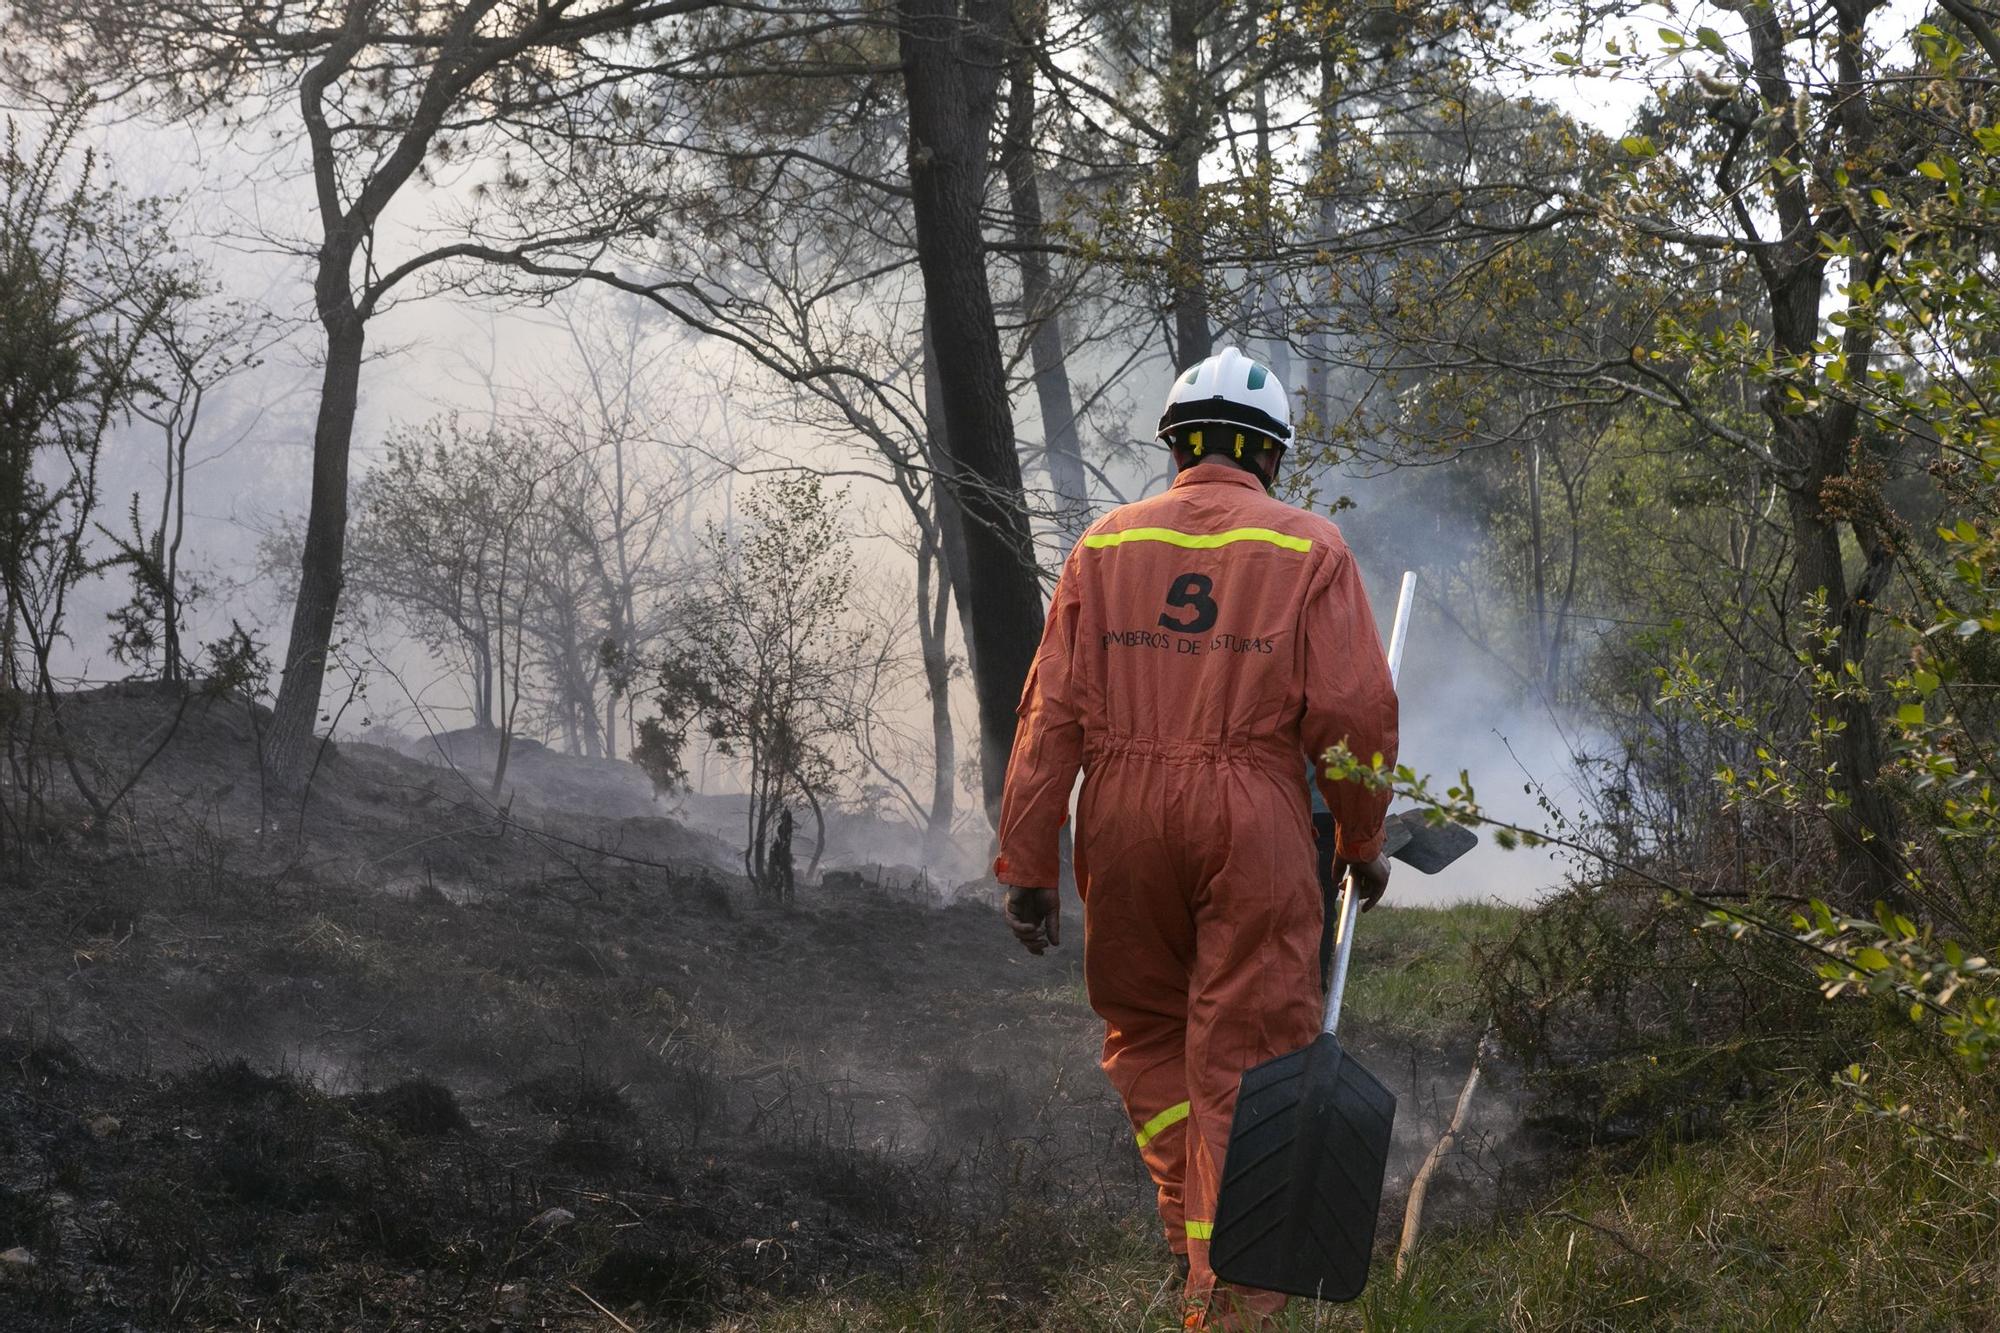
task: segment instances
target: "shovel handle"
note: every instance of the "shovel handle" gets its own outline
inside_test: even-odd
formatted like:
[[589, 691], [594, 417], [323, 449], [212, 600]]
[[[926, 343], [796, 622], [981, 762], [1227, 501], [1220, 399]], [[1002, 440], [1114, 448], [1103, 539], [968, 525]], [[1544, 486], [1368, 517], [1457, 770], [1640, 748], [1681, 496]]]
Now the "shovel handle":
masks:
[[1405, 648], [1417, 579], [1417, 574], [1413, 570], [1404, 572], [1400, 585], [1396, 612], [1386, 656], [1393, 684], [1398, 679]]
[[[1336, 1031], [1348, 972], [1353, 937], [1358, 918], [1358, 901], [1350, 874], [1343, 881], [1340, 903], [1338, 932], [1322, 1027], [1322, 1033], [1332, 1034]], [[1399, 676], [1413, 602], [1417, 576], [1415, 571], [1406, 571], [1402, 577], [1387, 656], [1392, 684]]]
[[1358, 902], [1350, 876], [1344, 880], [1339, 903], [1339, 921], [1335, 952], [1322, 1027], [1322, 1033], [1332, 1034], [1336, 1031], [1349, 968], [1352, 938], [1358, 917]]

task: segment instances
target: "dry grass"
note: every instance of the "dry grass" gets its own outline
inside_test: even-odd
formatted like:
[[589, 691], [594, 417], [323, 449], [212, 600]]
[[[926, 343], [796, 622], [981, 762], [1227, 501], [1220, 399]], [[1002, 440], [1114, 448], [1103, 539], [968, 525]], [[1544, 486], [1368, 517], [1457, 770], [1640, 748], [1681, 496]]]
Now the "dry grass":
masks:
[[[1802, 1089], [1719, 1141], [1664, 1150], [1637, 1166], [1593, 1163], [1560, 1195], [1524, 1217], [1431, 1240], [1403, 1281], [1391, 1278], [1387, 1235], [1370, 1292], [1351, 1308], [1294, 1303], [1284, 1329], [1413, 1333], [1579, 1330], [1982, 1330], [2000, 1327], [1999, 1170], [1960, 1150], [1946, 1151], [1840, 1101]], [[1179, 1327], [1179, 1302], [1148, 1235], [1109, 1229], [1064, 1238], [1077, 1246], [1054, 1262], [1051, 1283], [1027, 1302], [946, 1271], [896, 1291], [858, 1286], [762, 1307], [712, 1326], [720, 1333], [899, 1333], [939, 1329], [953, 1333], [1162, 1333]]]
[[2000, 1221], [1995, 1221], [2000, 1175], [1975, 1152], [1929, 1140], [1856, 1108], [1842, 1096], [1804, 1084], [1757, 1116], [1740, 1118], [1717, 1140], [1661, 1150], [1635, 1170], [1597, 1163], [1532, 1215], [1502, 1229], [1452, 1237], [1427, 1249], [1404, 1283], [1379, 1283], [1357, 1314], [1362, 1328], [1658, 1329], [1988, 1329], [2000, 1326]]

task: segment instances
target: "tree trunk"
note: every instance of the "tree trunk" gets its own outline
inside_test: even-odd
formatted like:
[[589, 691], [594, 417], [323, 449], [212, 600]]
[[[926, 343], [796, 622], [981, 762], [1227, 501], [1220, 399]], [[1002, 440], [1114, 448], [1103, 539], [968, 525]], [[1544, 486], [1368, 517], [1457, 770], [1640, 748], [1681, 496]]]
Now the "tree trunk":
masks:
[[[606, 759], [615, 760], [619, 757], [616, 737], [618, 702], [618, 687], [607, 669], [605, 708], [603, 723], [604, 751]], [[612, 590], [608, 599], [611, 617], [607, 641], [621, 650], [625, 647], [626, 634], [624, 608], [630, 581], [628, 574], [621, 577], [621, 587]], [[621, 571], [626, 565], [622, 549], [625, 535], [622, 526], [618, 532]], [[623, 486], [622, 462], [618, 485]], [[622, 461], [622, 445], [618, 454]]]
[[955, 815], [956, 765], [955, 733], [950, 707], [950, 674], [946, 637], [950, 599], [950, 582], [936, 572], [941, 557], [935, 542], [925, 541], [919, 551], [917, 621], [925, 681], [931, 705], [934, 763], [933, 787], [923, 845], [925, 865], [939, 864], [948, 852]]
[[581, 740], [583, 753], [594, 760], [607, 753], [607, 738], [600, 730], [600, 720], [596, 705], [596, 687], [585, 667], [578, 650], [577, 635], [581, 631], [574, 626], [565, 636], [563, 652], [570, 681], [569, 693], [571, 726]]
[[[1847, 801], [1847, 809], [1833, 813], [1837, 852], [1849, 890], [1859, 890], [1864, 901], [1848, 904], [1860, 907], [1876, 900], [1900, 901], [1901, 883], [1897, 868], [1898, 817], [1879, 775], [1884, 759], [1879, 723], [1870, 699], [1863, 694], [1821, 705], [1841, 727], [1833, 742], [1837, 786]], [[1825, 513], [1820, 487], [1835, 473], [1814, 471], [1788, 498], [1795, 555], [1794, 594], [1800, 600], [1823, 593], [1830, 625], [1841, 632], [1831, 644], [1812, 643], [1815, 665], [1844, 682], [1850, 667], [1865, 674], [1865, 656], [1870, 617], [1865, 598], [1849, 589], [1837, 524]]]
[[1174, 364], [1182, 370], [1209, 356], [1214, 348], [1206, 283], [1201, 204], [1201, 160], [1206, 143], [1208, 99], [1204, 90], [1200, 43], [1200, 23], [1213, 0], [1171, 0], [1169, 11], [1169, 64], [1166, 87], [1168, 131], [1171, 139], [1163, 197], [1166, 204], [1170, 251], [1168, 270], [1172, 293], [1175, 337]]
[[[1851, 428], [1826, 405], [1811, 414], [1794, 414], [1780, 385], [1765, 390], [1762, 405], [1772, 423], [1777, 452], [1788, 464], [1787, 505], [1794, 551], [1793, 594], [1800, 604], [1817, 594], [1824, 597], [1829, 626], [1840, 631], [1830, 644], [1816, 639], [1810, 647], [1817, 667], [1844, 682], [1851, 668], [1864, 675], [1870, 622], [1868, 603], [1879, 588], [1850, 588], [1836, 517], [1826, 507], [1828, 484], [1848, 475]], [[1902, 897], [1897, 865], [1898, 818], [1878, 775], [1884, 759], [1878, 719], [1865, 692], [1858, 697], [1817, 703], [1840, 728], [1833, 740], [1836, 785], [1847, 802], [1846, 808], [1833, 814], [1836, 848], [1851, 906]], [[1815, 253], [1789, 267], [1786, 281], [1772, 287], [1773, 341], [1781, 356], [1805, 356], [1818, 338], [1825, 263]], [[1886, 571], [1886, 560], [1871, 559], [1863, 582], [1870, 585]], [[1866, 555], [1872, 545], [1856, 525]], [[1866, 355], [1852, 360], [1865, 373]]]
[[924, 391], [929, 460], [935, 474], [930, 492], [934, 500], [941, 563], [957, 609], [970, 673], [978, 679], [977, 650], [967, 609], [971, 604], [968, 588], [964, 514], [943, 479], [951, 451], [948, 443], [942, 387], [942, 378], [927, 312], [924, 323]]
[[297, 790], [311, 770], [314, 735], [326, 665], [343, 586], [350, 447], [356, 413], [364, 343], [364, 324], [347, 294], [349, 256], [335, 252], [322, 256], [319, 280], [321, 319], [327, 333], [326, 360], [315, 432], [311, 494], [298, 589], [281, 683], [263, 753], [267, 779], [282, 790]]
[[747, 839], [745, 862], [746, 875], [760, 894], [768, 894], [770, 887], [765, 873], [766, 851], [764, 840], [767, 835], [771, 800], [769, 775], [765, 770], [767, 762], [759, 745], [753, 740], [750, 752], [750, 770]]
[[962, 8], [949, 0], [898, 0], [901, 56], [910, 124], [909, 156], [917, 250], [937, 360], [945, 428], [944, 481], [963, 514], [965, 620], [981, 726], [983, 786], [988, 815], [996, 823], [1020, 693], [1040, 638], [1043, 614], [979, 222], [987, 174], [986, 150], [1000, 65], [998, 0], [971, 0]]
[[805, 876], [808, 883], [816, 882], [826, 843], [826, 824], [824, 811], [816, 794], [810, 786], [800, 782], [799, 787], [812, 812], [815, 823], [815, 837], [814, 848]]
[[1544, 663], [1549, 661], [1553, 651], [1549, 633], [1545, 569], [1545, 547], [1541, 479], [1542, 442], [1538, 438], [1531, 442], [1527, 473], [1530, 519], [1530, 585], [1538, 655]]
[[492, 650], [489, 636], [483, 629], [475, 640], [473, 653], [474, 689], [474, 725], [477, 730], [492, 730], [494, 726]]
[[[1259, 330], [1265, 337], [1269, 362], [1273, 374], [1289, 393], [1293, 389], [1290, 336], [1282, 327], [1284, 318], [1274, 280], [1268, 275], [1257, 283], [1257, 310]], [[1259, 78], [1253, 90], [1252, 111], [1257, 167], [1262, 181], [1275, 183], [1279, 176], [1273, 155], [1268, 82]], [[1277, 245], [1276, 224], [1271, 205], [1267, 205], [1263, 230], [1268, 253], [1267, 260], [1275, 271]], [[1246, 7], [1247, 49], [1256, 49], [1259, 15], [1253, 7]]]
[[1038, 248], [1047, 241], [1034, 149], [1036, 94], [1032, 45], [1040, 41], [1046, 26], [1046, 9], [1042, 4], [1023, 5], [1022, 24], [1009, 65], [1009, 107], [1003, 151], [1006, 177], [1019, 254], [1023, 311], [1028, 330], [1033, 382], [1043, 428], [1045, 462], [1059, 510], [1057, 521], [1067, 546], [1076, 543], [1089, 521], [1089, 495], [1049, 256]]
[[[1332, 349], [1328, 313], [1319, 307], [1330, 302], [1330, 275], [1308, 274], [1306, 290], [1314, 317], [1307, 340], [1305, 401], [1294, 426], [1303, 433], [1307, 430], [1323, 441], [1331, 431], [1331, 373]], [[1318, 140], [1312, 188], [1318, 193], [1316, 215], [1318, 243], [1328, 244], [1338, 222], [1334, 186], [1337, 170], [1336, 112], [1341, 86], [1335, 55], [1330, 47], [1321, 54], [1318, 99]], [[1320, 290], [1324, 285], [1327, 295], [1323, 299]]]
[[[501, 639], [499, 645], [501, 699], [499, 709], [500, 730], [494, 771], [491, 782], [491, 795], [496, 801], [501, 798], [509, 765], [522, 687], [522, 663], [525, 609], [525, 590], [519, 596], [513, 635], [514, 659], [512, 679], [508, 679], [505, 638]], [[500, 586], [496, 596], [496, 619], [504, 636], [506, 626], [506, 611], [504, 600], [510, 538], [503, 545]]]
[[[164, 681], [179, 683], [185, 678], [179, 623], [181, 613], [179, 559], [185, 533], [185, 503], [188, 447], [199, 415], [203, 394], [199, 384], [186, 391], [190, 401], [182, 412], [172, 416], [168, 434], [168, 464], [162, 504], [161, 537], [164, 546], [161, 559], [161, 606]], [[169, 528], [167, 508], [172, 505], [171, 540], [165, 538]]]
[[1558, 476], [1563, 486], [1568, 527], [1568, 562], [1563, 588], [1556, 607], [1551, 631], [1545, 677], [1548, 696], [1552, 701], [1560, 698], [1565, 655], [1581, 562], [1581, 543], [1584, 526], [1581, 491], [1588, 468], [1587, 463], [1579, 467], [1574, 476], [1562, 464], [1558, 455]]
[[[1845, 685], [1850, 668], [1864, 679], [1870, 602], [1892, 564], [1871, 523], [1847, 516], [1868, 561], [1860, 587], [1850, 587], [1841, 549], [1838, 515], [1828, 510], [1829, 484], [1851, 478], [1850, 461], [1859, 423], [1855, 403], [1834, 398], [1805, 413], [1795, 413], [1780, 379], [1764, 390], [1761, 404], [1771, 423], [1775, 451], [1784, 464], [1794, 559], [1794, 596], [1800, 600], [1823, 593], [1830, 627], [1841, 631], [1830, 644], [1816, 639], [1810, 648], [1817, 667]], [[1773, 346], [1781, 362], [1811, 363], [1820, 336], [1829, 259], [1813, 221], [1814, 154], [1789, 111], [1797, 94], [1786, 69], [1786, 32], [1777, 10], [1745, 10], [1755, 84], [1767, 107], [1780, 113], [1769, 119], [1765, 149], [1771, 160], [1798, 168], [1779, 177], [1771, 202], [1784, 240], [1759, 251], [1758, 264], [1769, 308]], [[1847, 804], [1832, 814], [1847, 906], [1861, 906], [1875, 899], [1900, 900], [1897, 814], [1878, 778], [1883, 756], [1878, 720], [1866, 691], [1847, 691], [1844, 700], [1815, 699], [1827, 723], [1841, 726], [1832, 743], [1838, 770], [1832, 779]], [[1855, 69], [1867, 7], [1834, 7], [1843, 37], [1834, 50], [1846, 97], [1838, 122], [1845, 152], [1865, 151], [1873, 134], [1872, 114]], [[1872, 321], [1861, 320], [1840, 331], [1841, 350], [1857, 383], [1866, 380], [1873, 348]], [[1879, 257], [1849, 279], [1873, 282]]]
[[21, 688], [16, 660], [19, 633], [17, 600], [12, 594], [0, 594], [6, 596], [4, 615], [0, 615], [0, 688], [15, 690]]

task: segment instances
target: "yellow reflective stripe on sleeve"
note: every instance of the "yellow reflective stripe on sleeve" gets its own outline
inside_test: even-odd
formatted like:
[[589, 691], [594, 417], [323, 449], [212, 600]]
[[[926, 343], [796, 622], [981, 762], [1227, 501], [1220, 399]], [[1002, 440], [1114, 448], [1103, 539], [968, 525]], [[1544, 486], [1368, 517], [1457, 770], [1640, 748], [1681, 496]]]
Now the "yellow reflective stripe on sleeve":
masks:
[[1190, 1102], [1183, 1101], [1165, 1109], [1148, 1120], [1139, 1130], [1136, 1135], [1137, 1146], [1142, 1149], [1167, 1128], [1186, 1119], [1190, 1113]]
[[1193, 1240], [1210, 1240], [1213, 1230], [1213, 1223], [1209, 1221], [1200, 1221], [1189, 1219], [1185, 1224], [1187, 1236]]
[[1120, 531], [1087, 535], [1082, 542], [1089, 549], [1104, 549], [1132, 542], [1158, 542], [1190, 549], [1210, 549], [1246, 541], [1262, 542], [1290, 550], [1305, 552], [1311, 550], [1312, 540], [1264, 528], [1238, 528], [1215, 533], [1197, 534], [1156, 527], [1140, 527]]

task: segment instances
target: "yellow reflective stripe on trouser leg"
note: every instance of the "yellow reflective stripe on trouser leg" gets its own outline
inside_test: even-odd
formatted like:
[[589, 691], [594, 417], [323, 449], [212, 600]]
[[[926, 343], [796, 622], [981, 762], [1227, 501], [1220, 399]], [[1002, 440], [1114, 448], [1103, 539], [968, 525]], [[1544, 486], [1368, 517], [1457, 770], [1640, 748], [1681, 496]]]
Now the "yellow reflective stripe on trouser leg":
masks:
[[1160, 527], [1140, 527], [1118, 531], [1088, 535], [1082, 541], [1087, 549], [1104, 549], [1134, 542], [1158, 542], [1189, 549], [1211, 549], [1242, 542], [1260, 542], [1299, 552], [1310, 551], [1312, 540], [1266, 528], [1249, 527], [1232, 529], [1215, 533], [1187, 533]]
[[1213, 1222], [1188, 1219], [1185, 1224], [1188, 1239], [1206, 1241], [1212, 1238]]
[[1190, 1102], [1183, 1101], [1165, 1109], [1151, 1118], [1137, 1131], [1136, 1138], [1137, 1146], [1142, 1149], [1167, 1128], [1186, 1119], [1190, 1113]]

